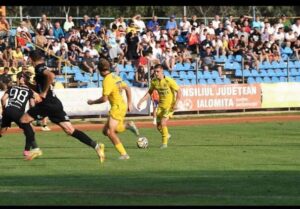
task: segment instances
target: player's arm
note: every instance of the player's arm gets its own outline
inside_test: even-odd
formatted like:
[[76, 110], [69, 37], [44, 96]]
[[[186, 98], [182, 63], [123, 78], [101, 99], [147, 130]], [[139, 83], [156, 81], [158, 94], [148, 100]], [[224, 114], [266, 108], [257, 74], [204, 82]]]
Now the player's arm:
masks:
[[2, 114], [6, 106], [6, 102], [9, 96], [7, 92], [5, 92], [3, 96], [1, 98]]
[[41, 93], [39, 95], [43, 98], [45, 98], [49, 89], [51, 84], [53, 83], [55, 78], [55, 74], [51, 72], [51, 71], [47, 69], [48, 70], [44, 70], [43, 73], [43, 74], [46, 78], [46, 82], [43, 88]]
[[90, 100], [90, 99], [86, 102], [90, 105], [97, 104], [106, 103], [104, 102], [108, 101], [108, 96], [104, 95], [98, 99], [94, 100]]
[[127, 100], [128, 111], [131, 112], [132, 110], [132, 96], [130, 87], [127, 86], [129, 85], [125, 85], [121, 87], [125, 90], [126, 94]]
[[149, 89], [145, 95], [141, 98], [137, 105], [137, 109], [140, 109], [140, 105], [150, 97], [154, 89], [152, 85], [151, 85]]
[[182, 96], [182, 93], [180, 87], [176, 92], [176, 97], [175, 102], [173, 106], [173, 110], [175, 110], [179, 107], [177, 107], [178, 103]]

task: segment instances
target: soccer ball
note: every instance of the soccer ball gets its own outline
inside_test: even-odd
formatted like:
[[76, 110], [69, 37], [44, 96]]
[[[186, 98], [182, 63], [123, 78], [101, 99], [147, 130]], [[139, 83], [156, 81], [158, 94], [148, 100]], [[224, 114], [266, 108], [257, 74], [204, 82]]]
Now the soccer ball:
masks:
[[137, 139], [137, 147], [143, 149], [148, 147], [148, 139], [145, 137], [141, 137]]

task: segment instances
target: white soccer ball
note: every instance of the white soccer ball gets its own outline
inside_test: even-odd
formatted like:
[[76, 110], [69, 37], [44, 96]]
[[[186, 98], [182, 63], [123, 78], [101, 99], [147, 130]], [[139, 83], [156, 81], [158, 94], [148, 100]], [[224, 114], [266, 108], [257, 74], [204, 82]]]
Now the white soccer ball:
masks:
[[137, 139], [137, 147], [143, 149], [148, 147], [148, 139], [145, 137], [141, 137]]

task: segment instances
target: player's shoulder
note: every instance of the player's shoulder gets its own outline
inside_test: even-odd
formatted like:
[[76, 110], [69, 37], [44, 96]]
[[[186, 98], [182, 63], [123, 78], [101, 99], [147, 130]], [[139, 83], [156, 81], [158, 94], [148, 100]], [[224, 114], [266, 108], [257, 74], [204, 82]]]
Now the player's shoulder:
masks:
[[36, 73], [42, 73], [49, 68], [44, 64], [40, 64], [36, 66], [35, 69]]
[[173, 78], [166, 76], [165, 77], [166, 82], [176, 82]]

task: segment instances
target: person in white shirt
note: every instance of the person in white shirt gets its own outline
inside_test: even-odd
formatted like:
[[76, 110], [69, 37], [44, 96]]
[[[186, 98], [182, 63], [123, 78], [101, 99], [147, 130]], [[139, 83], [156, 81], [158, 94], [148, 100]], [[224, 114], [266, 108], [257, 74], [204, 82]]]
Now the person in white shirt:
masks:
[[71, 29], [70, 28], [74, 27], [73, 17], [72, 16], [68, 16], [66, 21], [64, 23], [63, 28], [65, 32], [67, 32]]
[[297, 19], [295, 23], [296, 24], [293, 24], [291, 28], [293, 32], [297, 32], [297, 34], [300, 34], [300, 19]]
[[288, 32], [285, 33], [285, 39], [288, 41], [292, 42], [292, 43], [296, 41], [297, 37], [296, 38], [295, 34], [292, 29], [289, 29]]
[[219, 25], [219, 23], [221, 23], [219, 15], [215, 15], [214, 21], [213, 19], [212, 21], [212, 25], [214, 29], [217, 29]]
[[181, 21], [179, 25], [181, 32], [182, 35], [184, 36], [189, 32], [191, 25], [189, 21], [188, 21], [186, 16], [183, 16]]
[[132, 18], [132, 19], [134, 23], [138, 28], [137, 27], [137, 31], [141, 33], [141, 32], [145, 31], [146, 27], [146, 26], [143, 20], [141, 20], [141, 15], [139, 14], [135, 16]]
[[158, 41], [157, 40], [155, 46], [152, 50], [153, 53], [152, 54], [154, 58], [159, 60], [161, 63], [162, 59], [162, 52], [163, 54], [162, 49], [160, 46], [160, 42]]

